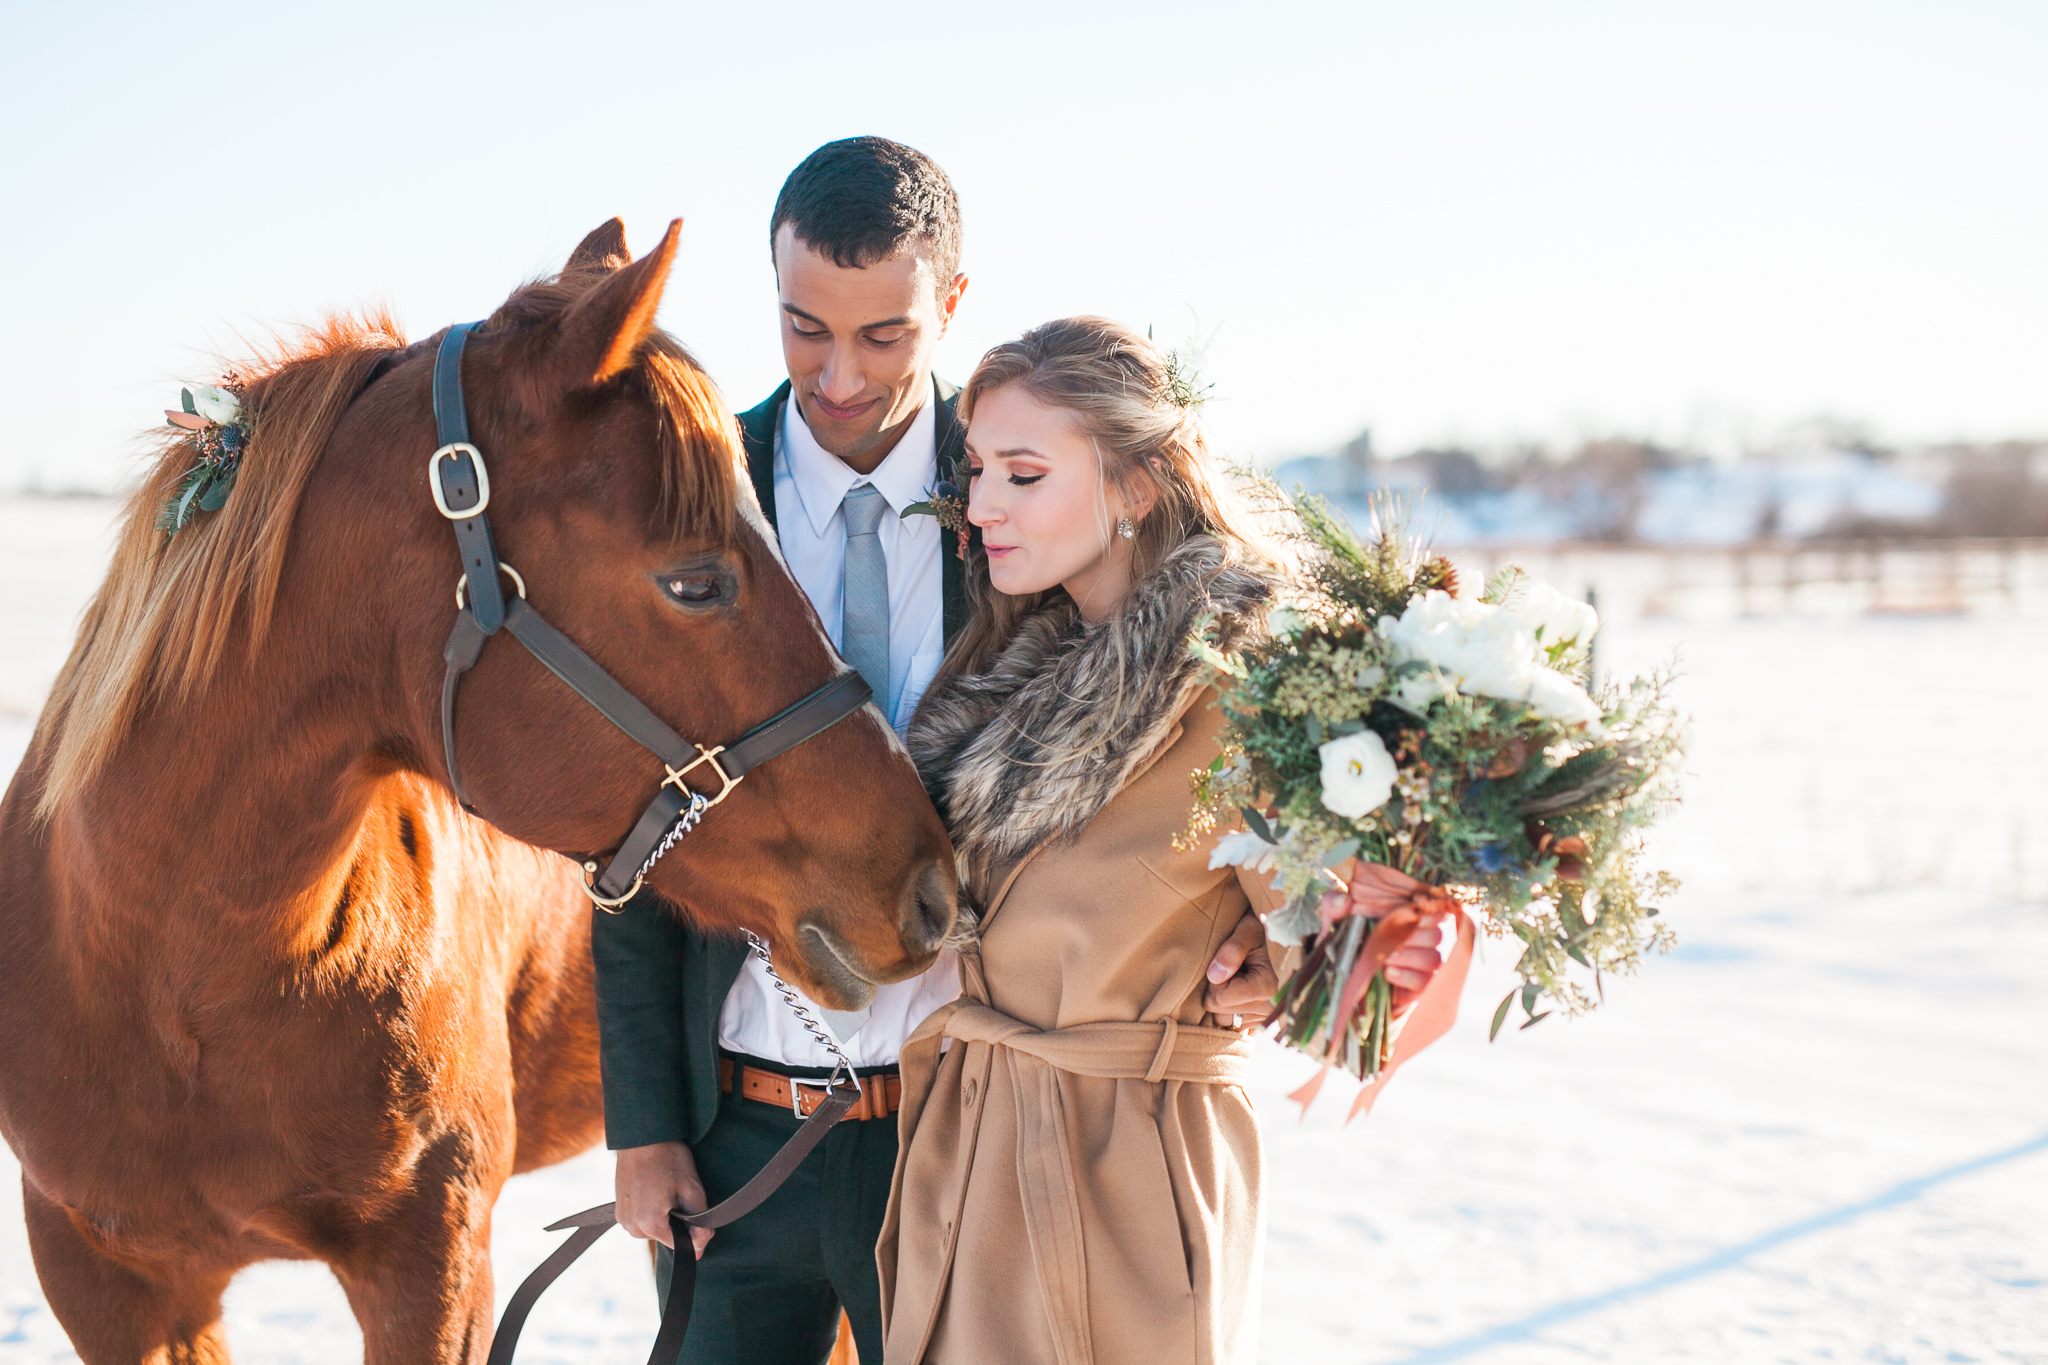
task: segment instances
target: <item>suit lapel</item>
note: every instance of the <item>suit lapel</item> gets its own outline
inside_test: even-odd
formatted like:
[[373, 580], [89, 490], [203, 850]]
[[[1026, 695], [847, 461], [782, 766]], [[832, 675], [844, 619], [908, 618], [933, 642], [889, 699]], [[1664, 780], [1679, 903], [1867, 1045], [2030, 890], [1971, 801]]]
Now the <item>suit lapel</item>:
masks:
[[[934, 479], [952, 478], [964, 463], [965, 428], [957, 418], [958, 388], [935, 377], [935, 438], [937, 474]], [[941, 532], [945, 542], [941, 551], [943, 618], [943, 638], [949, 648], [966, 621], [968, 613], [964, 564], [957, 551], [957, 541], [951, 532]]]
[[777, 528], [774, 476], [775, 437], [791, 392], [791, 384], [785, 380], [765, 402], [738, 417], [750, 479], [762, 512], [771, 528]]

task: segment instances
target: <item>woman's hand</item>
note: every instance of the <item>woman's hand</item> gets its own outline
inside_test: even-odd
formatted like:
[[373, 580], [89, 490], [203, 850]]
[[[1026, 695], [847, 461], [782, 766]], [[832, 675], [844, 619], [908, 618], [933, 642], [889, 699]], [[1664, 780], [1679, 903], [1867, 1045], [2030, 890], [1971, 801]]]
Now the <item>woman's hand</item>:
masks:
[[[688, 1145], [675, 1141], [619, 1150], [616, 1156], [615, 1194], [617, 1223], [634, 1237], [653, 1240], [674, 1249], [668, 1213], [679, 1206], [687, 1213], [702, 1212], [709, 1203]], [[709, 1228], [690, 1229], [695, 1256], [700, 1259], [714, 1232]]]
[[1426, 916], [1406, 941], [1390, 955], [1383, 970], [1393, 992], [1392, 1007], [1397, 1012], [1409, 1009], [1426, 989], [1443, 962], [1441, 951], [1441, 926], [1446, 917], [1438, 913]]
[[1204, 1003], [1209, 1014], [1206, 1022], [1215, 1027], [1258, 1027], [1271, 1015], [1279, 981], [1268, 951], [1264, 927], [1257, 914], [1248, 910], [1214, 957], [1206, 973], [1208, 982]]

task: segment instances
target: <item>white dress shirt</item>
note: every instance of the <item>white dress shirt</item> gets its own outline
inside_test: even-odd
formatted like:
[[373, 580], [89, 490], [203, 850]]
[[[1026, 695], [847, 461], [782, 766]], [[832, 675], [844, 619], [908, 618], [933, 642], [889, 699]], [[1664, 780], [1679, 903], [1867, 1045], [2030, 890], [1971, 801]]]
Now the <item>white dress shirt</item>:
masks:
[[[816, 609], [835, 647], [841, 643], [846, 526], [840, 503], [857, 484], [871, 483], [890, 506], [876, 529], [889, 577], [891, 698], [875, 698], [900, 735], [944, 656], [942, 533], [933, 516], [900, 517], [904, 507], [926, 498], [936, 480], [935, 398], [926, 402], [896, 446], [871, 474], [861, 475], [816, 443], [792, 394], [778, 422], [774, 454], [774, 495], [779, 544], [788, 566]], [[760, 960], [750, 953], [722, 1008], [719, 1035], [722, 1048], [795, 1066], [830, 1067], [835, 1058], [809, 1036], [773, 986]], [[917, 978], [878, 987], [870, 1017], [844, 1045], [855, 1066], [894, 1065], [903, 1042], [930, 1013], [960, 994], [957, 958], [947, 949], [930, 970]], [[822, 1008], [804, 996], [814, 1013]]]

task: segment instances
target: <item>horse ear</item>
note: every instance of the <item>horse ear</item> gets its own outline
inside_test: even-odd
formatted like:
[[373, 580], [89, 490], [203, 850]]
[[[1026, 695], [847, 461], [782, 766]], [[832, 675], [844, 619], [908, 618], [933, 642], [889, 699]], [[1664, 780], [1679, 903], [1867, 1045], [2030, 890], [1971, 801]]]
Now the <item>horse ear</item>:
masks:
[[561, 273], [567, 275], [586, 271], [615, 272], [631, 263], [632, 258], [626, 244], [624, 225], [620, 218], [614, 217], [588, 234], [572, 252]]
[[573, 303], [560, 320], [552, 356], [571, 388], [595, 387], [608, 381], [629, 366], [635, 353], [653, 331], [654, 318], [677, 248], [682, 221], [676, 218], [653, 253], [610, 274]]

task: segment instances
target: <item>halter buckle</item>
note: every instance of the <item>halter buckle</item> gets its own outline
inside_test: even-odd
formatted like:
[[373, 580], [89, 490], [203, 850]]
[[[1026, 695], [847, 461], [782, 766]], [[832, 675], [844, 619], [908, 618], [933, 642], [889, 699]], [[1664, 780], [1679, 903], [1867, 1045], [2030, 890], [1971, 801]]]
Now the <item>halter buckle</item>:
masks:
[[674, 785], [686, 797], [695, 794], [684, 780], [686, 774], [707, 763], [722, 784], [716, 795], [707, 797], [707, 808], [719, 804], [744, 777], [729, 776], [716, 757], [725, 751], [725, 746], [707, 747], [695, 744], [699, 756], [680, 768], [671, 768], [664, 764], [667, 775], [662, 785]]
[[[430, 491], [437, 510], [450, 521], [464, 521], [483, 514], [490, 503], [490, 485], [486, 467], [479, 450], [473, 445], [463, 441], [440, 446], [429, 459], [428, 478]], [[474, 506], [463, 510], [450, 509], [442, 483], [443, 458], [451, 460], [462, 454], [468, 454], [476, 476], [478, 500]]]

